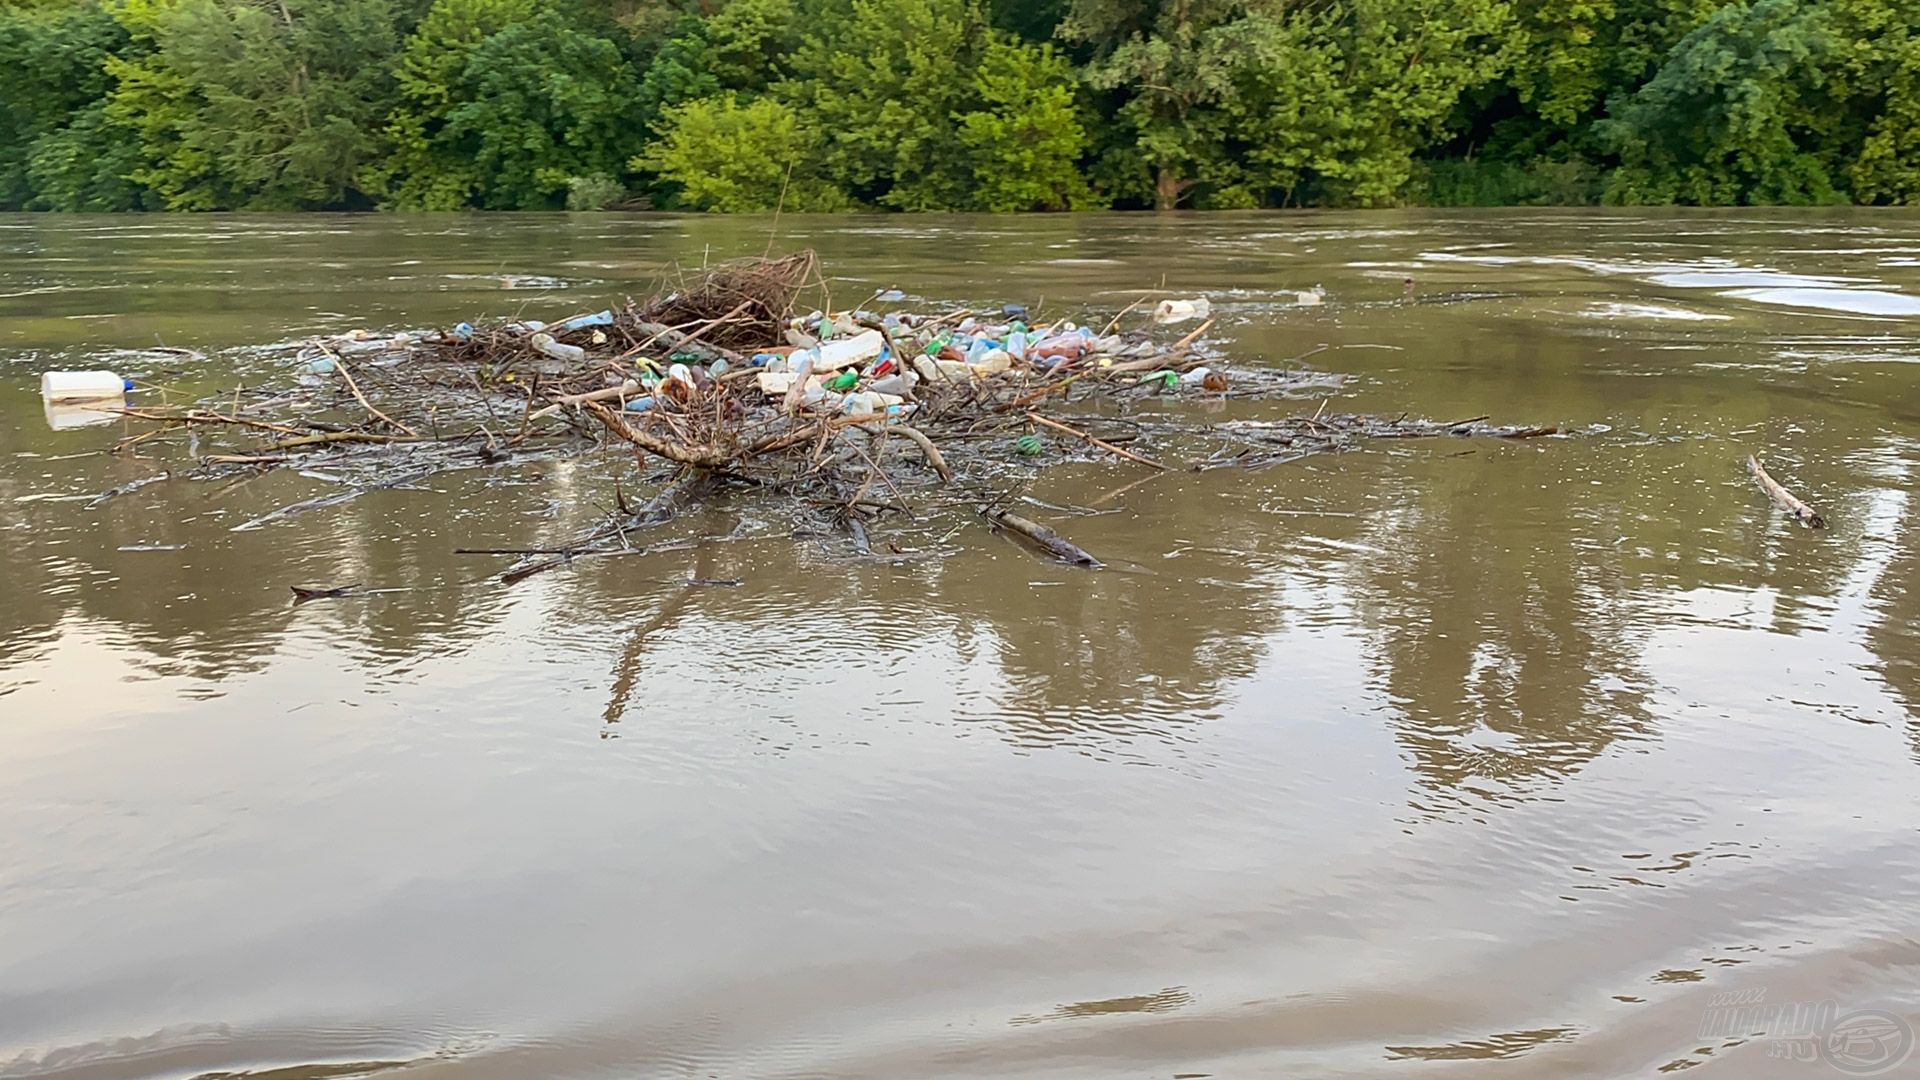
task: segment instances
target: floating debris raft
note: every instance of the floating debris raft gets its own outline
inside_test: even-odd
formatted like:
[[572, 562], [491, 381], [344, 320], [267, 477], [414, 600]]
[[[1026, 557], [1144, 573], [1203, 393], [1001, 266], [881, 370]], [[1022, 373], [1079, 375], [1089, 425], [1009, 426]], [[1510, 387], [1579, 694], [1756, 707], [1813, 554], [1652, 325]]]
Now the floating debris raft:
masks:
[[150, 425], [115, 448], [132, 454], [173, 432], [187, 431], [196, 464], [172, 475], [206, 480], [291, 466], [337, 480], [342, 491], [282, 507], [237, 527], [252, 528], [443, 473], [624, 447], [644, 466], [665, 465], [655, 497], [636, 508], [618, 491], [616, 520], [549, 548], [523, 551], [502, 577], [511, 581], [583, 556], [632, 550], [632, 532], [666, 522], [726, 488], [787, 499], [796, 513], [844, 528], [859, 553], [878, 558], [870, 527], [891, 516], [912, 517], [915, 497], [939, 488], [945, 506], [967, 506], [1069, 563], [1099, 563], [1050, 530], [1004, 510], [1033, 471], [1051, 461], [1092, 456], [1168, 472], [1167, 455], [1205, 437], [1214, 451], [1179, 468], [1254, 467], [1347, 447], [1363, 438], [1461, 436], [1520, 438], [1558, 433], [1559, 428], [1486, 426], [1483, 418], [1456, 424], [1324, 412], [1279, 421], [1209, 417], [1235, 402], [1325, 395], [1340, 379], [1305, 367], [1231, 361], [1206, 337], [1217, 321], [1204, 297], [1138, 311], [1146, 297], [1103, 322], [1090, 313], [1042, 321], [1017, 304], [989, 310], [880, 311], [882, 293], [837, 309], [812, 251], [790, 256], [725, 264], [669, 284], [650, 299], [546, 322], [523, 319], [467, 324], [430, 334], [350, 335], [301, 345], [289, 384], [239, 392], [180, 408], [127, 407], [123, 416]]

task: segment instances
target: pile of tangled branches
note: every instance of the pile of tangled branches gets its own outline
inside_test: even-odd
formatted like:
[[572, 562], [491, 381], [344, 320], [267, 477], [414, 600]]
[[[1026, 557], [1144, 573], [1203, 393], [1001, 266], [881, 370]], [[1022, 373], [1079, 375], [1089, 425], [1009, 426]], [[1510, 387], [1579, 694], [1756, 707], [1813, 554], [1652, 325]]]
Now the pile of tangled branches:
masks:
[[[866, 551], [868, 525], [890, 514], [907, 514], [918, 492], [942, 487], [981, 507], [991, 520], [1074, 562], [1094, 561], [1048, 530], [1004, 510], [1008, 469], [1076, 455], [1110, 456], [1156, 472], [1169, 469], [1157, 456], [1184, 436], [1206, 435], [1217, 449], [1189, 468], [1256, 467], [1381, 436], [1485, 435], [1526, 438], [1558, 429], [1488, 427], [1479, 419], [1448, 425], [1323, 412], [1282, 422], [1200, 419], [1174, 405], [1295, 396], [1337, 385], [1338, 379], [1299, 368], [1228, 364], [1207, 339], [1206, 302], [1166, 302], [1129, 320], [1148, 298], [1098, 323], [1032, 319], [1023, 307], [912, 312], [884, 293], [836, 311], [813, 253], [714, 267], [663, 289], [652, 299], [547, 323], [529, 320], [466, 324], [433, 334], [358, 335], [307, 342], [296, 355], [296, 384], [236, 393], [183, 408], [129, 408], [126, 414], [157, 426], [121, 441], [130, 452], [175, 430], [220, 430], [241, 442], [207, 454], [196, 436], [194, 476], [222, 476], [295, 464], [339, 476], [344, 490], [275, 510], [244, 529], [442, 472], [625, 446], [644, 464], [669, 464], [659, 496], [600, 528], [515, 565], [509, 578], [629, 544], [632, 530], [659, 523], [726, 486], [794, 496], [831, 514]], [[1191, 319], [1200, 325], [1183, 333], [1163, 328]]]

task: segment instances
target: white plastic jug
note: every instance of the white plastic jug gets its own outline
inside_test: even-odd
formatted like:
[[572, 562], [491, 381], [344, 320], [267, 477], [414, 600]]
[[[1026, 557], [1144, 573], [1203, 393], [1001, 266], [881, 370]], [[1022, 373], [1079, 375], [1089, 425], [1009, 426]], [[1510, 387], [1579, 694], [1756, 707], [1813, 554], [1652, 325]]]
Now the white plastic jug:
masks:
[[41, 388], [43, 399], [48, 404], [83, 402], [96, 402], [122, 398], [129, 385], [118, 375], [109, 371], [51, 371], [43, 374]]
[[825, 372], [832, 371], [878, 357], [885, 347], [885, 338], [879, 331], [868, 330], [852, 338], [824, 343], [819, 348], [819, 360], [814, 367], [815, 371]]
[[1205, 296], [1191, 299], [1170, 299], [1161, 301], [1154, 310], [1152, 318], [1156, 324], [1165, 325], [1175, 324], [1197, 318], [1207, 318], [1211, 312], [1211, 303]]
[[585, 361], [586, 353], [583, 348], [559, 342], [551, 334], [535, 333], [529, 340], [534, 349], [551, 358], [568, 363], [579, 363]]

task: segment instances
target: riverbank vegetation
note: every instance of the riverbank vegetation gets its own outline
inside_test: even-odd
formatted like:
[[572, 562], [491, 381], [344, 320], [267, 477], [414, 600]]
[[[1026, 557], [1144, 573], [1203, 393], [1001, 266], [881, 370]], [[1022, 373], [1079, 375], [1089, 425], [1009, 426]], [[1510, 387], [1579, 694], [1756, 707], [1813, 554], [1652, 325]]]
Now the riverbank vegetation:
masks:
[[0, 0], [0, 208], [62, 210], [376, 209], [1035, 210], [1115, 208], [1554, 204], [1920, 203], [1920, 9], [1908, 0], [798, 0]]

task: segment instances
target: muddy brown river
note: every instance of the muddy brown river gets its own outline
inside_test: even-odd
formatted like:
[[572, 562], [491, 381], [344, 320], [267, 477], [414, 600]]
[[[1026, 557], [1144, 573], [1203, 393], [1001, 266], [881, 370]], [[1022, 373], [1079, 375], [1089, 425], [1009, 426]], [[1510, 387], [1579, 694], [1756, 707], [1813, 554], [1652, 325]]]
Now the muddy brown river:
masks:
[[[1262, 469], [1168, 473], [1084, 455], [1033, 472], [1034, 499], [1119, 513], [1029, 511], [1108, 561], [1095, 572], [1047, 562], [961, 518], [946, 558], [849, 561], [845, 537], [779, 535], [750, 500], [724, 498], [663, 529], [662, 540], [762, 529], [759, 539], [584, 563], [504, 588], [503, 561], [453, 549], [552, 545], [606, 511], [625, 454], [470, 470], [238, 532], [234, 526], [335, 485], [288, 469], [238, 484], [156, 482], [92, 508], [93, 495], [166, 468], [169, 454], [107, 457], [118, 426], [50, 430], [36, 390], [45, 369], [111, 367], [202, 393], [286, 377], [283, 343], [318, 334], [569, 314], [648, 289], [671, 266], [767, 251], [770, 221], [659, 216], [0, 217], [0, 1077], [791, 1078], [1636, 1077], [1694, 1068], [1725, 1078], [1916, 1075], [1920, 1059], [1920, 214], [1891, 212], [1501, 213], [784, 218], [774, 246], [818, 248], [842, 297], [897, 286], [926, 301], [1112, 314], [1148, 288], [1213, 298], [1217, 341], [1243, 367], [1295, 358], [1351, 378], [1337, 391], [1258, 407], [1274, 417], [1322, 408], [1586, 428], [1577, 438], [1394, 440]], [[1742, 468], [1753, 451], [1832, 525], [1807, 531], [1771, 505]], [[289, 584], [357, 581], [379, 593], [291, 606]]]

